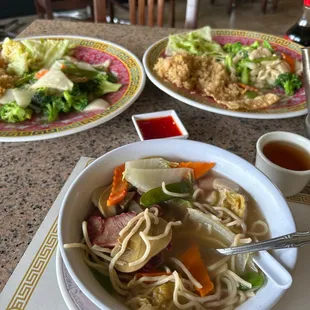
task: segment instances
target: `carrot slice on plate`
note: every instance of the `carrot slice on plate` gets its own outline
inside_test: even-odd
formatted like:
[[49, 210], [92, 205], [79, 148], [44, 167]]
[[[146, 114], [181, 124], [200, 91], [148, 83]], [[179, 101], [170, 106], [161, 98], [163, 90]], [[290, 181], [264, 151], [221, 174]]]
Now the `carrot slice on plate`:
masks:
[[128, 182], [125, 180], [123, 180], [123, 173], [125, 170], [125, 164], [124, 164], [120, 166], [119, 166], [114, 169], [114, 173], [112, 187], [111, 192], [107, 201], [107, 206], [112, 206], [122, 201], [125, 197], [127, 193], [128, 186]]
[[283, 60], [287, 62], [289, 64], [291, 71], [291, 72], [295, 72], [295, 62], [294, 58], [293, 58], [289, 55], [285, 53], [281, 53]]
[[204, 175], [215, 166], [215, 163], [211, 162], [181, 162], [180, 164], [179, 162], [178, 168], [190, 168], [194, 170], [194, 175], [195, 179], [198, 179]]
[[49, 72], [49, 70], [47, 69], [42, 69], [36, 73], [35, 76], [36, 79], [40, 79], [41, 78]]

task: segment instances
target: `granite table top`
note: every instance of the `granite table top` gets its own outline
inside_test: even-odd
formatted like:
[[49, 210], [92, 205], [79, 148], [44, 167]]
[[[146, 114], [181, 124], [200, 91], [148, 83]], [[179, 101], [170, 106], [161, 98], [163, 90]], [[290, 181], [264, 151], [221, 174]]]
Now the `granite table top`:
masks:
[[[107, 123], [92, 129], [72, 135], [50, 140], [22, 143], [0, 143], [0, 291], [1, 291], [20, 259], [73, 168], [81, 156], [97, 157], [119, 146], [140, 140], [130, 119], [133, 114], [170, 109], [175, 109], [182, 120], [189, 133], [189, 139], [212, 144], [232, 152], [253, 163], [255, 159], [255, 143], [262, 134], [277, 130], [288, 131], [304, 135], [304, 117], [279, 120], [257, 120], [237, 118], [219, 115], [200, 110], [184, 104], [162, 92], [148, 80], [141, 96], [130, 108], [120, 115]], [[21, 33], [20, 37], [36, 35], [59, 34], [91, 36], [112, 41], [129, 49], [141, 59], [144, 52], [148, 46], [171, 33], [181, 31], [176, 29], [151, 28], [138, 26], [119, 25], [37, 20]], [[309, 185], [303, 192], [310, 193]]]

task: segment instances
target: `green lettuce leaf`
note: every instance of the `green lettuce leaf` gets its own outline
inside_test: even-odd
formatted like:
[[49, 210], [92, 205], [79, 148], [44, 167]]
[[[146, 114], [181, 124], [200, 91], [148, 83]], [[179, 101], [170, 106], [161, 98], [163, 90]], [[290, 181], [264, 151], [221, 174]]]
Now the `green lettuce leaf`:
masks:
[[222, 55], [224, 52], [220, 44], [216, 43], [217, 42], [212, 41], [211, 31], [210, 27], [206, 26], [206, 27], [187, 33], [183, 33], [170, 36], [166, 50], [166, 55], [169, 56], [179, 53], [183, 52], [192, 54], [197, 55]]

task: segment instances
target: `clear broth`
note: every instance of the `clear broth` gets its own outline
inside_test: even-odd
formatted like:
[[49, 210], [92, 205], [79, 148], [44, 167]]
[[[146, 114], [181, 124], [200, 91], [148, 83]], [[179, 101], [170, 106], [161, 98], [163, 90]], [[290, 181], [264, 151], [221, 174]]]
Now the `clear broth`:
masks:
[[[207, 249], [210, 248], [220, 248], [224, 247], [219, 243], [222, 243], [226, 246], [230, 246], [222, 235], [213, 229], [210, 233], [205, 225], [200, 225], [195, 222], [187, 220], [188, 221], [183, 222], [181, 226], [173, 228], [172, 241], [172, 247], [171, 251], [165, 253], [165, 259], [164, 263], [167, 262], [170, 257], [174, 257], [178, 258], [184, 252], [192, 245], [196, 244], [199, 246], [202, 257], [204, 259], [206, 266], [210, 265], [222, 258], [222, 257]], [[245, 220], [248, 232], [250, 230], [254, 222], [258, 220], [266, 221], [263, 215], [259, 209], [254, 199], [239, 185], [240, 189], [239, 193], [246, 197], [247, 207], [247, 214]], [[183, 220], [186, 212], [180, 208], [170, 205], [162, 207], [164, 214], [161, 216], [168, 221], [175, 220]], [[212, 183], [215, 178], [229, 179], [216, 172], [210, 171], [207, 176], [199, 180], [200, 188], [204, 185], [204, 194], [207, 195], [213, 191]], [[270, 234], [268, 232], [265, 236], [259, 237], [259, 240], [265, 240], [270, 238]]]

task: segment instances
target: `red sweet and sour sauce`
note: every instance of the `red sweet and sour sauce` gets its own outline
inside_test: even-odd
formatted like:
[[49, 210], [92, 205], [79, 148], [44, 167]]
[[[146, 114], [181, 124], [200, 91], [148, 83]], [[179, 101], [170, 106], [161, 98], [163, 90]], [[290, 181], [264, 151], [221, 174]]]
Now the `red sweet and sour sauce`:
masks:
[[137, 123], [141, 131], [142, 135], [145, 140], [152, 139], [166, 138], [169, 137], [178, 136], [182, 135], [182, 133], [175, 122], [172, 116], [165, 116], [167, 117], [151, 118], [149, 119], [137, 120]]

